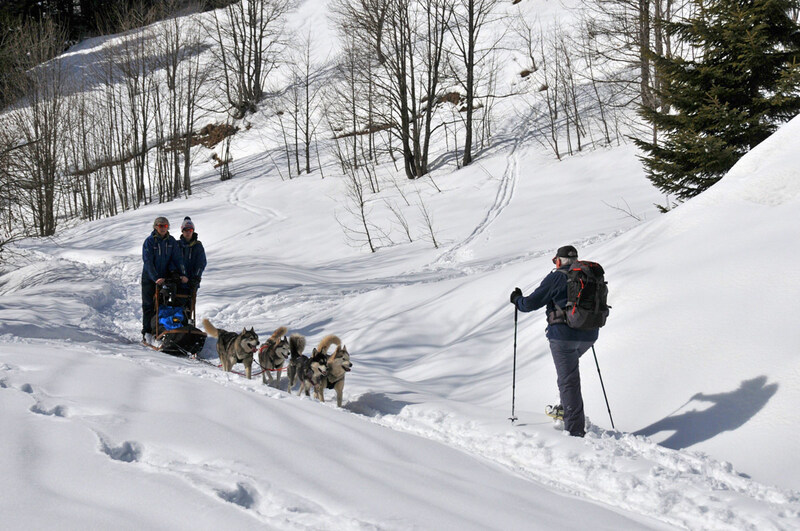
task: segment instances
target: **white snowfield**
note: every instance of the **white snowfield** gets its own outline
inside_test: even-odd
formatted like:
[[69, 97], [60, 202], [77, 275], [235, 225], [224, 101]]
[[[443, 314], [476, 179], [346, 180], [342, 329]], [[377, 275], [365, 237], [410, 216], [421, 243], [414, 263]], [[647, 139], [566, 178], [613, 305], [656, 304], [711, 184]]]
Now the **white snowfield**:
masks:
[[[796, 297], [798, 248], [791, 236], [797, 211], [797, 152], [791, 147], [800, 130], [797, 118], [742, 160], [714, 189], [672, 212], [639, 224], [602, 204], [622, 194], [636, 211], [647, 211], [652, 196], [629, 148], [593, 152], [558, 164], [533, 151], [517, 154], [515, 165], [537, 171], [505, 173], [509, 161], [501, 154], [465, 171], [440, 176], [441, 194], [428, 193], [446, 245], [438, 250], [424, 242], [387, 247], [372, 255], [346, 246], [333, 217], [339, 180], [308, 177], [286, 182], [254, 171], [222, 184], [210, 176], [192, 198], [74, 227], [53, 239], [24, 241], [0, 286], [1, 502], [5, 529], [35, 528], [516, 529], [793, 529], [800, 520], [797, 448], [793, 433], [798, 395], [797, 333], [790, 310]], [[344, 407], [297, 396], [260, 384], [203, 364], [150, 351], [138, 345], [140, 245], [160, 213], [176, 222], [191, 213], [211, 263], [200, 290], [199, 314], [226, 329], [254, 326], [264, 338], [281, 324], [308, 337], [309, 349], [328, 332], [341, 336], [351, 352], [355, 367], [347, 377]], [[575, 241], [583, 255], [607, 266], [613, 312], [596, 348], [617, 429], [612, 431], [591, 354], [583, 359], [584, 396], [591, 425], [585, 440], [566, 437], [541, 411], [557, 394], [540, 312], [520, 315], [517, 356], [516, 423], [510, 423], [514, 315], [506, 297], [516, 284], [528, 293], [549, 269], [554, 248]], [[585, 222], [557, 223], [541, 210], [566, 210], [585, 203]], [[514, 191], [498, 208], [495, 192], [506, 185]], [[214, 361], [213, 339], [200, 355]], [[498, 209], [489, 223], [484, 213]]]
[[[56, 237], [21, 241], [0, 274], [0, 529], [278, 529], [373, 530], [684, 529], [800, 530], [800, 448], [796, 438], [800, 403], [800, 328], [796, 327], [799, 289], [800, 118], [796, 118], [742, 159], [718, 185], [667, 214], [659, 215], [653, 205], [664, 201], [648, 183], [632, 146], [593, 150], [558, 162], [540, 146], [513, 139], [459, 172], [445, 166], [433, 172], [439, 193], [429, 179], [388, 181], [391, 163], [380, 171], [387, 181], [374, 203], [373, 220], [393, 236], [375, 253], [349, 245], [335, 217], [346, 219], [342, 180], [330, 162], [325, 180], [317, 173], [284, 182], [265, 153], [258, 126], [235, 136], [235, 179], [222, 183], [206, 162], [198, 161], [193, 196], [61, 230]], [[306, 354], [328, 333], [341, 336], [355, 365], [346, 378], [342, 409], [328, 390], [325, 403], [274, 388], [194, 360], [154, 352], [139, 345], [141, 246], [159, 215], [168, 216], [176, 236], [183, 216], [191, 215], [210, 261], [199, 292], [198, 315], [229, 331], [253, 326], [263, 340], [280, 325], [307, 336]], [[605, 266], [613, 310], [595, 348], [616, 429], [612, 428], [591, 350], [582, 360], [583, 393], [589, 424], [586, 439], [569, 438], [542, 410], [559, 400], [541, 312], [519, 315], [516, 356], [515, 423], [511, 422], [515, 314], [507, 298], [516, 285], [528, 295], [550, 270], [555, 248], [575, 244], [583, 257]], [[404, 243], [385, 201], [399, 206], [410, 220], [414, 243]], [[431, 211], [440, 249], [425, 238], [418, 201]], [[513, 136], [515, 113], [500, 106], [500, 135]], [[215, 340], [209, 339], [199, 356], [215, 363]]]

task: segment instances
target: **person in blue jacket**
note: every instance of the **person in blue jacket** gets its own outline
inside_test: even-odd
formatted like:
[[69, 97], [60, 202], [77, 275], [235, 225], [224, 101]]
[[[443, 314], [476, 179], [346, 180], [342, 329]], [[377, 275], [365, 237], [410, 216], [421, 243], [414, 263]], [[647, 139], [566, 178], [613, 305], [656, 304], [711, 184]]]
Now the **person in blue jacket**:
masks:
[[520, 312], [530, 312], [546, 306], [548, 324], [546, 333], [557, 374], [557, 383], [564, 412], [564, 427], [572, 436], [583, 437], [585, 433], [585, 417], [580, 383], [579, 358], [592, 347], [598, 336], [598, 329], [582, 330], [570, 328], [566, 323], [566, 318], [563, 309], [567, 304], [567, 272], [571, 264], [578, 260], [578, 253], [575, 247], [568, 245], [559, 248], [552, 260], [556, 268], [544, 278], [539, 286], [529, 296], [524, 296], [518, 287], [511, 293], [510, 300]]
[[189, 282], [187, 292], [192, 293], [198, 289], [201, 281], [203, 272], [207, 264], [206, 256], [203, 245], [198, 238], [193, 221], [187, 215], [184, 219], [181, 225], [181, 236], [178, 241]]
[[153, 231], [144, 242], [142, 250], [143, 267], [141, 283], [142, 287], [142, 331], [143, 341], [147, 341], [147, 334], [152, 334], [151, 322], [155, 312], [155, 296], [156, 286], [162, 285], [172, 272], [179, 274], [182, 283], [189, 283], [179, 246], [175, 239], [169, 233], [169, 221], [164, 217], [159, 216], [154, 220]]

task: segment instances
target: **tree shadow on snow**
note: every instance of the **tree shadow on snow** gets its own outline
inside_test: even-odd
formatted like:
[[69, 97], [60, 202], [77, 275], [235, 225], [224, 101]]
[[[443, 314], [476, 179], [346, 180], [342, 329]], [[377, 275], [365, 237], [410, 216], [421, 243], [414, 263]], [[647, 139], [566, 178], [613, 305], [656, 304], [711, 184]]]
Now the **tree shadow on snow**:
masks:
[[672, 414], [634, 433], [636, 435], [651, 436], [663, 431], [675, 431], [672, 435], [659, 444], [670, 449], [683, 449], [712, 438], [726, 431], [732, 431], [742, 426], [760, 411], [777, 391], [778, 383], [767, 384], [767, 376], [760, 376], [740, 383], [739, 389], [726, 393], [710, 394], [698, 393], [692, 396], [687, 402], [694, 400], [712, 403], [711, 407], [700, 411], [695, 409], [681, 414]]

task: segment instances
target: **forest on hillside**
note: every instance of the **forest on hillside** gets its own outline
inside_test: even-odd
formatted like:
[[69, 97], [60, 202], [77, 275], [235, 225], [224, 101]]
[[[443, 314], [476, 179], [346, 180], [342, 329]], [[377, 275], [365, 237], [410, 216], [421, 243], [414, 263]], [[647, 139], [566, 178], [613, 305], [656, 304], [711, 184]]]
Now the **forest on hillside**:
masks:
[[[323, 171], [323, 159], [330, 158], [347, 183], [346, 193], [354, 211], [364, 217], [370, 196], [381, 190], [376, 167], [388, 163], [408, 179], [419, 179], [440, 164], [468, 165], [495, 146], [496, 106], [513, 99], [517, 108], [517, 127], [559, 159], [592, 148], [633, 140], [640, 146], [648, 178], [666, 194], [665, 210], [711, 186], [747, 151], [800, 111], [800, 37], [798, 0], [696, 0], [677, 4], [670, 0], [584, 0], [569, 25], [539, 22], [534, 5], [500, 0], [332, 0], [327, 7], [337, 38], [334, 55], [321, 56], [313, 33], [294, 30], [286, 22], [296, 5], [288, 0], [249, 0], [198, 4], [182, 0], [12, 0], [0, 7], [0, 178], [0, 247], [24, 236], [50, 236], [67, 220], [89, 220], [192, 194], [193, 161], [201, 146], [212, 150], [221, 179], [231, 179], [229, 141], [258, 112], [267, 120], [265, 149], [276, 152], [275, 167], [283, 179]], [[63, 52], [87, 36], [117, 34], [92, 48], [86, 65]], [[509, 83], [508, 65], [518, 68]]]

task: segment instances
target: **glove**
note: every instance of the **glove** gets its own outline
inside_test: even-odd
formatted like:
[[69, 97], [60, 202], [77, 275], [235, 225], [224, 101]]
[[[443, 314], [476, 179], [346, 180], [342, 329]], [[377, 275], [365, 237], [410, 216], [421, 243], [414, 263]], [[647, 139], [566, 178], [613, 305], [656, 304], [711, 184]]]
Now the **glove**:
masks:
[[521, 289], [518, 287], [511, 293], [510, 298], [510, 302], [516, 306], [516, 303], [517, 299], [523, 296]]

